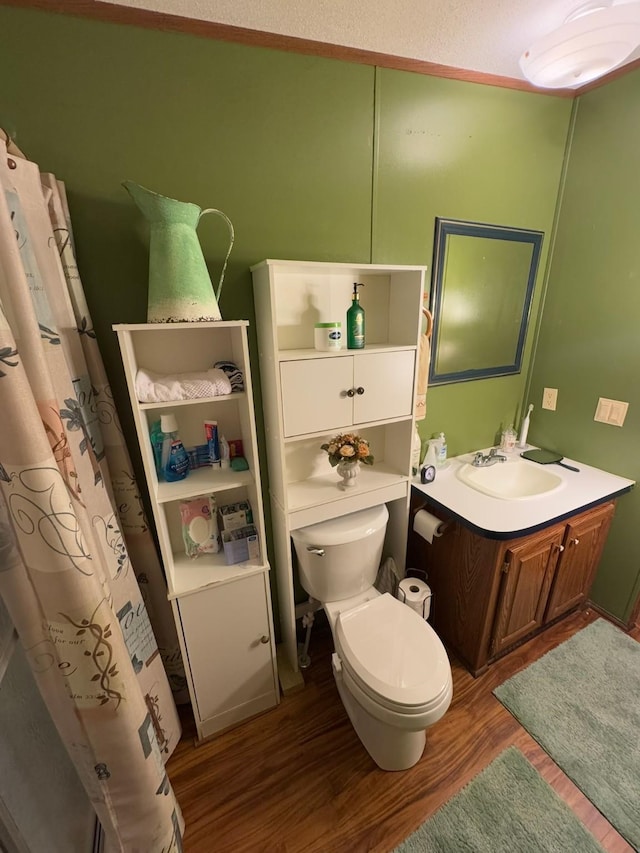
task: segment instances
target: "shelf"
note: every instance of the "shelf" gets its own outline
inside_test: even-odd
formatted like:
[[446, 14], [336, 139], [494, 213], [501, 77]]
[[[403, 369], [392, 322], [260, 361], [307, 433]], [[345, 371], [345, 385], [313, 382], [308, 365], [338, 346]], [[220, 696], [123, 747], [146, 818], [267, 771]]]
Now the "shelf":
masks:
[[173, 553], [173, 565], [169, 580], [169, 595], [170, 599], [193, 593], [205, 588], [225, 583], [253, 574], [269, 571], [269, 565], [261, 561], [249, 561], [228, 565], [225, 559], [224, 553], [221, 549], [220, 553], [203, 555], [191, 560], [184, 552]]
[[376, 421], [371, 421], [364, 423], [351, 423], [337, 426], [332, 428], [309, 433], [303, 433], [291, 436], [283, 436], [282, 441], [284, 445], [289, 445], [313, 439], [327, 439], [329, 434], [334, 435], [345, 433], [363, 433], [376, 427], [381, 427], [404, 422], [412, 421], [414, 415], [410, 414], [395, 418]]
[[275, 273], [289, 273], [312, 272], [324, 277], [337, 274], [352, 273], [357, 271], [372, 275], [377, 274], [387, 276], [391, 273], [397, 272], [401, 273], [414, 272], [422, 274], [426, 268], [420, 265], [395, 265], [360, 263], [334, 262], [279, 259], [266, 259], [250, 267], [251, 273], [266, 267], [271, 267]]
[[287, 508], [290, 513], [316, 506], [343, 500], [361, 494], [382, 489], [402, 483], [408, 483], [410, 479], [408, 475], [400, 473], [389, 466], [382, 464], [371, 467], [361, 467], [356, 486], [345, 489], [340, 488], [340, 479], [335, 470], [330, 468], [327, 474], [288, 484], [287, 491]]
[[[272, 508], [272, 523], [282, 639], [290, 669], [298, 671], [295, 566], [290, 538], [290, 531], [385, 503], [390, 515], [385, 534], [384, 555], [392, 557], [401, 572], [405, 565], [409, 500], [411, 485], [409, 473], [413, 430], [418, 348], [421, 332], [425, 266], [336, 263], [271, 259], [251, 267], [261, 365], [262, 392]], [[334, 434], [357, 432], [369, 441], [376, 460], [374, 467], [362, 466], [356, 487], [344, 488], [319, 447]], [[314, 324], [340, 321], [346, 334], [346, 313], [351, 305], [354, 281], [363, 285], [360, 302], [366, 313], [366, 347], [357, 350], [343, 346], [342, 350], [319, 351], [314, 348]]]
[[156, 499], [159, 504], [195, 497], [205, 494], [213, 493], [250, 485], [254, 483], [253, 474], [249, 471], [237, 472], [230, 469], [222, 469], [210, 467], [205, 467], [190, 471], [189, 475], [183, 480], [171, 483], [159, 482], [157, 486]]
[[[264, 516], [246, 320], [116, 326], [135, 426], [149, 491], [149, 497], [164, 569], [198, 736], [201, 740], [279, 704], [279, 695]], [[247, 500], [250, 504], [260, 547], [259, 558], [229, 565], [223, 548], [216, 554], [203, 554], [191, 560], [185, 552], [180, 501], [214, 495], [217, 507]], [[228, 438], [241, 441], [249, 469], [242, 471], [208, 465], [191, 470], [185, 479], [170, 483], [158, 480], [149, 432], [152, 425], [165, 412], [175, 412], [179, 434], [186, 447], [206, 445], [204, 420], [214, 419]], [[234, 362], [244, 377], [244, 390], [227, 394], [161, 402], [142, 402], [137, 399], [136, 378], [139, 368], [163, 375], [208, 371], [218, 361]]]
[[284, 361], [346, 357], [366, 353], [382, 353], [391, 351], [410, 350], [415, 350], [417, 346], [385, 343], [383, 344], [371, 344], [359, 349], [349, 349], [345, 347], [339, 350], [331, 351], [320, 351], [308, 348], [304, 349], [279, 349], [277, 357], [279, 361]]
[[112, 327], [115, 332], [149, 332], [185, 330], [193, 331], [195, 329], [216, 329], [244, 327], [249, 327], [249, 320], [234, 320], [230, 321], [218, 320], [220, 321], [188, 322], [165, 323], [125, 324], [114, 324]]
[[142, 410], [155, 410], [185, 406], [243, 400], [247, 397], [245, 392], [234, 392], [229, 395], [219, 395], [212, 397], [201, 397], [171, 401], [143, 403], [139, 401], [139, 408]]

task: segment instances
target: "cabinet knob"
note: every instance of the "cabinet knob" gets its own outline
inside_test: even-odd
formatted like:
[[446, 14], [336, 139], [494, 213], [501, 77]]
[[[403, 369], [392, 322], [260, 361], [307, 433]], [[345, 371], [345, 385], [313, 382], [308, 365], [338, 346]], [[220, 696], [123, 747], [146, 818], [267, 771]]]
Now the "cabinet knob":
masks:
[[351, 397], [355, 396], [355, 389], [351, 388], [347, 390], [346, 393], [347, 396], [353, 398]]
[[261, 645], [262, 644], [265, 644], [269, 643], [269, 639], [270, 639], [267, 635], [263, 635], [260, 640]]
[[365, 393], [365, 389], [361, 386], [356, 389], [356, 393], [359, 395], [363, 395]]
[[573, 545], [578, 545], [580, 540], [578, 539], [580, 538], [573, 538], [575, 539], [571, 540]]
[[565, 546], [561, 544], [560, 544], [556, 546], [557, 549], [560, 553], [564, 551], [565, 550]]

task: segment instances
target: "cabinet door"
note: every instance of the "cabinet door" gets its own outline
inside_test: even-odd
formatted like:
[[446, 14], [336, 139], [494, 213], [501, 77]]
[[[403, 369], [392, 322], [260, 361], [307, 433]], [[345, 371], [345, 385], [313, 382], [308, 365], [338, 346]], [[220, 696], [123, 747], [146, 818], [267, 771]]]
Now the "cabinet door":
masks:
[[[205, 736], [273, 706], [277, 703], [271, 641], [271, 629], [267, 600], [267, 575], [260, 573], [206, 589], [180, 598], [178, 603], [199, 717], [202, 722]], [[215, 719], [215, 725], [205, 725], [210, 719]]]
[[353, 401], [354, 407], [353, 422], [359, 424], [405, 416], [411, 414], [413, 397], [415, 356], [414, 351], [393, 351], [384, 353], [372, 353], [354, 357], [354, 378], [353, 385], [356, 391]]
[[550, 621], [578, 605], [586, 599], [593, 581], [614, 512], [614, 504], [607, 504], [578, 517], [567, 524], [563, 551], [557, 566], [545, 617], [545, 622]]
[[496, 655], [542, 625], [553, 574], [560, 552], [565, 526], [559, 525], [527, 538], [522, 544], [511, 547], [507, 550], [502, 568], [504, 575], [497, 606], [493, 637], [490, 653]]
[[280, 367], [281, 375], [284, 436], [292, 436], [340, 428], [352, 424], [353, 405], [352, 398], [347, 395], [353, 387], [353, 358], [349, 356], [332, 358], [308, 359], [297, 361], [283, 362]]
[[415, 351], [408, 350], [377, 353], [364, 353], [352, 356], [282, 362], [280, 369], [281, 377], [284, 436], [292, 436], [407, 416], [411, 415], [413, 399]]

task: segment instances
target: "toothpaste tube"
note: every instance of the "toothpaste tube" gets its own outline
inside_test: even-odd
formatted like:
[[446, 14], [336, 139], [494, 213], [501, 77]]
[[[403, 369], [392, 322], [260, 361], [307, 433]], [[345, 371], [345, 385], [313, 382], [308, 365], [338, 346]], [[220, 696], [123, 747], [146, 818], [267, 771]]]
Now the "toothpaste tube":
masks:
[[219, 438], [217, 421], [209, 420], [204, 420], [205, 435], [209, 450], [209, 460], [212, 465], [220, 465], [220, 457]]

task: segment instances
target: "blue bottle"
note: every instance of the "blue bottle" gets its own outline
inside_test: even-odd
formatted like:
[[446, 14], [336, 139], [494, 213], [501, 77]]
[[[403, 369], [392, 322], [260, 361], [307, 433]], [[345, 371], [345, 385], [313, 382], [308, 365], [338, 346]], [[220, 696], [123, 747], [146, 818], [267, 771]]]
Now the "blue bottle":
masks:
[[161, 476], [168, 482], [175, 482], [183, 479], [189, 474], [189, 462], [188, 455], [178, 435], [175, 415], [161, 415], [162, 448], [161, 455]]

